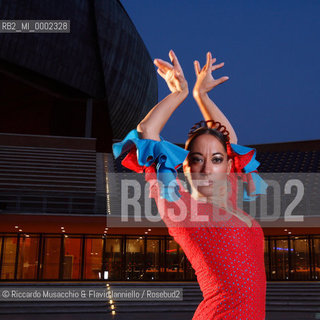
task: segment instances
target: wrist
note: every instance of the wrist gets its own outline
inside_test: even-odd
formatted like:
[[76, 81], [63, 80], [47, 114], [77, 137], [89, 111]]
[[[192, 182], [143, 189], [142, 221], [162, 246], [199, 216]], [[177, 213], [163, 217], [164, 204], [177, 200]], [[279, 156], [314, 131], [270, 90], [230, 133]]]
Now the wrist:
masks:
[[193, 96], [195, 99], [200, 98], [207, 96], [207, 92], [203, 90], [199, 89], [193, 89]]
[[188, 96], [189, 92], [189, 91], [188, 87], [184, 88], [183, 90], [174, 92], [176, 95], [184, 99]]
[[182, 93], [186, 98], [188, 96], [189, 92], [189, 90], [187, 86], [182, 92]]

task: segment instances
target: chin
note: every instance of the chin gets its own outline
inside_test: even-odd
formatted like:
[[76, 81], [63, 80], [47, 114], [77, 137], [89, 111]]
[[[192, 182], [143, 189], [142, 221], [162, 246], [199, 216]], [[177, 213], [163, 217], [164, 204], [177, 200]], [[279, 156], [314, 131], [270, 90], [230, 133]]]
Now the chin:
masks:
[[203, 187], [198, 187], [198, 192], [203, 196], [210, 197], [208, 196], [213, 196], [214, 194], [214, 192], [213, 187], [209, 186], [201, 186]]
[[212, 197], [212, 196], [216, 198], [216, 199], [221, 198], [221, 199], [225, 197], [220, 193], [221, 194], [216, 194], [218, 193], [214, 191], [216, 190], [211, 186], [201, 186], [203, 187], [198, 187], [198, 191], [201, 196], [208, 197]]

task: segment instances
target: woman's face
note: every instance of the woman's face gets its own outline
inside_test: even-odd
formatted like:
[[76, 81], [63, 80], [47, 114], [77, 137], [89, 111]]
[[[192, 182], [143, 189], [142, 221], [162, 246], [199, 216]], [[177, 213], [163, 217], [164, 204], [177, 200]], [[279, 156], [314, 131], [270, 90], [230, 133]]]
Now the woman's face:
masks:
[[221, 184], [221, 182], [226, 182], [226, 175], [230, 172], [232, 164], [232, 159], [228, 160], [227, 153], [219, 140], [211, 134], [202, 134], [194, 139], [189, 153], [183, 165], [184, 172], [192, 188], [198, 191], [201, 196], [207, 197], [213, 194]]

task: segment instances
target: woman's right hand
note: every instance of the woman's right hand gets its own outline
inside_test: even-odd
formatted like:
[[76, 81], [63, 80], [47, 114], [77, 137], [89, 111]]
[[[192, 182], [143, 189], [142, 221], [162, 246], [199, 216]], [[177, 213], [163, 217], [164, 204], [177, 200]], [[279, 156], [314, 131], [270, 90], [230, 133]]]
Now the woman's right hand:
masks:
[[169, 56], [172, 64], [161, 59], [155, 59], [154, 64], [158, 67], [157, 71], [161, 77], [165, 80], [169, 88], [172, 93], [177, 92], [181, 92], [188, 93], [188, 84], [184, 76], [184, 74], [179, 62], [173, 50], [169, 50]]

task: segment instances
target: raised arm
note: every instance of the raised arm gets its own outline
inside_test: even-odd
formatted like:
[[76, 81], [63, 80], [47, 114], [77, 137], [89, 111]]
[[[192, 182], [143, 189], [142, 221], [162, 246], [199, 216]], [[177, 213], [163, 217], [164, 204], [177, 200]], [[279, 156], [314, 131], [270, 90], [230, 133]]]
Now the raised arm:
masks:
[[208, 92], [218, 85], [228, 80], [230, 77], [225, 76], [218, 79], [214, 79], [211, 72], [224, 66], [224, 63], [222, 63], [215, 65], [212, 64], [216, 62], [216, 58], [212, 59], [211, 53], [209, 51], [207, 54], [207, 61], [203, 68], [200, 71], [200, 65], [198, 61], [194, 61], [195, 71], [197, 78], [195, 85], [193, 89], [193, 96], [196, 101], [205, 120], [211, 120], [218, 121], [225, 125], [230, 135], [230, 143], [237, 144], [237, 136], [231, 124], [223, 113], [218, 107], [210, 98], [208, 95]]
[[166, 81], [171, 93], [150, 110], [143, 120], [138, 124], [137, 129], [140, 139], [150, 139], [160, 141], [160, 133], [174, 111], [185, 99], [189, 93], [188, 88], [188, 84], [184, 76], [183, 71], [175, 54], [171, 49], [169, 55], [172, 64], [160, 59], [155, 59], [154, 62], [158, 69], [157, 71], [160, 75]]

